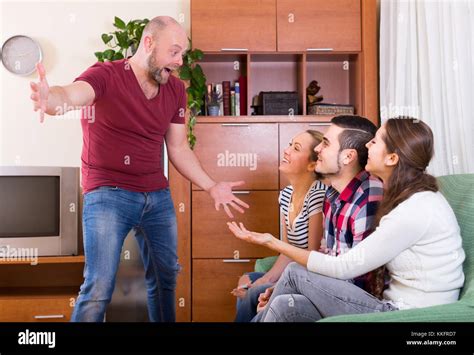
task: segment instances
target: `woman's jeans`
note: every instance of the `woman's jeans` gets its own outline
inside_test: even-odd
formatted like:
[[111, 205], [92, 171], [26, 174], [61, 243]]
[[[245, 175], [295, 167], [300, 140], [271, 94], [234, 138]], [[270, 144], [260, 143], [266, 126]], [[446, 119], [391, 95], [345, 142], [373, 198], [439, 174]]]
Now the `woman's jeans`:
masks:
[[132, 229], [136, 230], [136, 235], [145, 269], [148, 298], [149, 321], [175, 322], [175, 291], [177, 274], [180, 268], [177, 259], [177, 228], [175, 211], [169, 188], [144, 193], [128, 191], [117, 187], [103, 186], [84, 194], [83, 225], [85, 259], [84, 282], [81, 287], [71, 320], [78, 322], [103, 322], [106, 308], [110, 302], [114, 288], [123, 245], [125, 238]]
[[[235, 322], [250, 322], [257, 313], [256, 309], [258, 304], [258, 299], [260, 294], [265, 292], [266, 289], [274, 285], [275, 284], [270, 283], [266, 283], [258, 286], [251, 287], [247, 290], [246, 295], [242, 298], [237, 297], [236, 314]], [[252, 283], [262, 277], [266, 273], [260, 272], [251, 272], [247, 273]]]
[[265, 309], [256, 315], [252, 322], [313, 322], [323, 318], [338, 315], [393, 311], [398, 309], [388, 301], [379, 300], [351, 282], [328, 277], [309, 271], [304, 267], [294, 262], [288, 265], [279, 280]]

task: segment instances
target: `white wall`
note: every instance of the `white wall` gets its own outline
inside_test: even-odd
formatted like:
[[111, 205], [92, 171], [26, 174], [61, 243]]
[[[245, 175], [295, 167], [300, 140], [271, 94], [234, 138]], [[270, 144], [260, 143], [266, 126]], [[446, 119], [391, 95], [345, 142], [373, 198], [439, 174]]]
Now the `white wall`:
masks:
[[[190, 35], [190, 0], [118, 1], [72, 1], [68, 0], [47, 2], [41, 1], [0, 1], [0, 46], [11, 36], [19, 34], [27, 35], [38, 41], [43, 51], [43, 61], [50, 86], [68, 84], [76, 77], [96, 61], [94, 52], [106, 49], [100, 35], [114, 30], [112, 25], [115, 15], [126, 21], [134, 19], [151, 18], [158, 15], [169, 15], [182, 22], [183, 26]], [[26, 77], [17, 76], [10, 73], [0, 63], [0, 165], [65, 166], [80, 166], [80, 156], [82, 144], [82, 132], [76, 112], [67, 113], [66, 119], [53, 119], [47, 116], [43, 124], [39, 124], [39, 114], [33, 111], [30, 96], [29, 82], [37, 80], [36, 74]]]

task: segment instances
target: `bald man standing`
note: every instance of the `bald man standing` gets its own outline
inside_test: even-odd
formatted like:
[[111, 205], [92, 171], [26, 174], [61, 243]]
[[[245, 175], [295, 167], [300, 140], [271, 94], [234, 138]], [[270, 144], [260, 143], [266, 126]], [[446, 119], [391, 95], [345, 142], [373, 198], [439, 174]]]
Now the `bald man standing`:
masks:
[[82, 183], [84, 195], [83, 220], [85, 263], [84, 280], [73, 312], [72, 321], [103, 322], [106, 309], [111, 300], [124, 239], [131, 229], [135, 229], [146, 271], [149, 317], [151, 321], [175, 321], [175, 288], [179, 265], [177, 259], [177, 228], [174, 207], [162, 166], [163, 145], [166, 141], [169, 158], [180, 173], [209, 193], [214, 200], [216, 210], [221, 204], [232, 219], [231, 207], [240, 212], [249, 206], [232, 194], [232, 188], [244, 182], [214, 182], [203, 170], [197, 158], [188, 145], [185, 124], [186, 97], [184, 84], [170, 73], [182, 66], [182, 56], [187, 49], [188, 41], [186, 33], [176, 21], [169, 17], [160, 16], [151, 20], [146, 26], [137, 52], [131, 58], [104, 63], [96, 63], [82, 74], [70, 85], [49, 87], [42, 64], [38, 65], [40, 82], [31, 84], [35, 112], [39, 109], [42, 122], [45, 113], [51, 115], [62, 114], [71, 109], [92, 106], [84, 110], [81, 122], [83, 133], [82, 168]]

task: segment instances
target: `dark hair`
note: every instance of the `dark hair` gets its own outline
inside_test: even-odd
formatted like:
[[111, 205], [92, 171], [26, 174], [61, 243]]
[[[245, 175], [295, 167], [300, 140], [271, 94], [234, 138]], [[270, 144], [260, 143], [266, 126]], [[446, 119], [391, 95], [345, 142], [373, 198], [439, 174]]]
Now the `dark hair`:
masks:
[[332, 118], [331, 123], [341, 128], [345, 129], [339, 136], [340, 151], [347, 149], [352, 149], [356, 150], [359, 164], [362, 169], [367, 164], [368, 152], [366, 145], [375, 135], [377, 128], [374, 123], [364, 117], [353, 115], [341, 115]]
[[[378, 226], [382, 217], [386, 215], [401, 203], [417, 192], [428, 191], [438, 192], [438, 186], [435, 178], [424, 171], [428, 165], [434, 154], [434, 141], [433, 134], [429, 126], [420, 120], [408, 117], [390, 118], [386, 123], [385, 127], [386, 133], [381, 137], [386, 146], [387, 153], [396, 153], [399, 158], [398, 164], [394, 168], [386, 184], [383, 198], [378, 208], [375, 220], [375, 226]], [[375, 296], [381, 298], [384, 286], [384, 266], [375, 270], [369, 279], [370, 292]]]

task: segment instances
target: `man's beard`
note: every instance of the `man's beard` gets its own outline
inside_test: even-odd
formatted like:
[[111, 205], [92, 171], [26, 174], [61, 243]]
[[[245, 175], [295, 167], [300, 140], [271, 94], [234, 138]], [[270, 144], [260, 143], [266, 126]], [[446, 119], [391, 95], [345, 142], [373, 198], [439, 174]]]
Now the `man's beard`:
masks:
[[165, 67], [160, 68], [156, 65], [155, 58], [155, 53], [152, 53], [148, 60], [148, 75], [150, 79], [154, 81], [158, 84], [166, 84], [168, 80], [169, 76], [169, 74], [164, 76], [162, 75], [164, 71], [166, 71]]
[[327, 177], [336, 176], [340, 174], [342, 167], [339, 158], [340, 155], [338, 155], [337, 164], [337, 170], [335, 171], [330, 171], [324, 172], [318, 171], [317, 167], [315, 170], [315, 172], [325, 177]]

